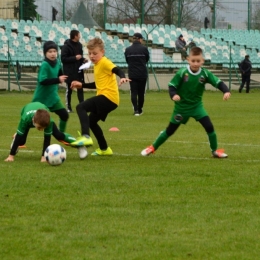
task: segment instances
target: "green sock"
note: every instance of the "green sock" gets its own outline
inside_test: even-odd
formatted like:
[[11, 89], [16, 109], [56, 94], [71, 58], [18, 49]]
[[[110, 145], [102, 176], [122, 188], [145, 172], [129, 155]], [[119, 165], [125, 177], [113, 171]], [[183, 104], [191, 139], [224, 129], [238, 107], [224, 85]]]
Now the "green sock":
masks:
[[76, 141], [76, 138], [75, 138], [69, 134], [68, 133], [64, 133], [65, 136], [64, 141], [68, 143], [72, 143], [72, 142]]
[[161, 145], [167, 140], [169, 136], [166, 134], [166, 130], [162, 131], [161, 131], [159, 135], [153, 144], [152, 144], [156, 151], [158, 149], [160, 145]]
[[206, 133], [208, 134], [208, 137], [210, 145], [211, 151], [213, 151], [217, 150], [218, 145], [217, 142], [217, 137], [215, 131], [214, 131], [210, 133]]
[[59, 130], [64, 133], [65, 131], [67, 122], [66, 121], [60, 120], [59, 125]]

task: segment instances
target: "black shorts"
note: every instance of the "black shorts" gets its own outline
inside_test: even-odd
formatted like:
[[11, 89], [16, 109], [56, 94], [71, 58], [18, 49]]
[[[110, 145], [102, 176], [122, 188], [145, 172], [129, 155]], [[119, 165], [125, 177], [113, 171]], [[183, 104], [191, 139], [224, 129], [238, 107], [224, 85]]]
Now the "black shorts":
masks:
[[100, 96], [95, 96], [84, 101], [79, 104], [78, 106], [82, 107], [87, 112], [89, 112], [97, 116], [104, 122], [108, 114], [109, 113], [114, 110], [119, 106], [108, 99], [108, 98], [102, 95], [98, 95]]

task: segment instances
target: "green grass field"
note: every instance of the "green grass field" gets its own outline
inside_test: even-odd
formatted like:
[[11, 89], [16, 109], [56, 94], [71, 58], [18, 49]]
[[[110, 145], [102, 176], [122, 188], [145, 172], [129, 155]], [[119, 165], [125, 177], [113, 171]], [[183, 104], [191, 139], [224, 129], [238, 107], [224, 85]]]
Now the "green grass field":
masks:
[[[144, 158], [140, 154], [141, 150], [148, 146], [167, 125], [173, 108], [173, 103], [166, 92], [147, 92], [143, 116], [133, 117], [129, 92], [121, 92], [121, 103], [118, 109], [110, 114], [105, 123], [100, 123], [114, 155], [110, 157], [94, 157], [89, 155], [85, 160], [79, 160], [76, 148], [65, 147], [68, 157], [63, 165], [54, 167], [40, 161], [43, 138], [43, 133], [33, 129], [29, 133], [26, 148], [20, 150], [13, 162], [3, 162], [9, 153], [10, 144], [17, 127], [22, 106], [31, 101], [32, 93], [4, 92], [0, 94], [1, 107], [0, 112], [1, 121], [0, 204], [0, 259], [75, 260], [134, 260], [204, 259], [259, 259], [260, 251], [260, 167], [259, 109], [260, 91], [254, 90], [249, 94], [233, 92], [230, 100], [223, 102], [221, 92], [207, 91], [204, 96], [204, 104], [211, 118], [218, 136], [219, 147], [224, 148], [230, 158], [224, 159], [212, 159], [205, 130], [192, 119], [185, 126], [181, 126], [176, 133], [153, 155]], [[67, 132], [76, 136], [80, 127], [76, 112], [70, 115]], [[88, 149], [89, 153], [98, 147], [94, 137], [94, 146]], [[109, 132], [110, 127], [118, 127], [120, 132]], [[76, 94], [73, 92], [73, 105], [76, 105]], [[95, 95], [91, 92], [85, 94], [85, 98]], [[63, 101], [66, 93], [60, 92]], [[52, 143], [58, 142], [52, 138]]]

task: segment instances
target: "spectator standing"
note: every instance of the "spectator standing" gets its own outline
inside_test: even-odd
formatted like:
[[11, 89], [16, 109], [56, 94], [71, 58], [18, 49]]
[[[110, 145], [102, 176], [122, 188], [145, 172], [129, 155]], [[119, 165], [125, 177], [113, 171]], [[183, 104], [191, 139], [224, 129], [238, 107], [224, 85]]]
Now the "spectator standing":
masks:
[[146, 66], [148, 61], [150, 57], [149, 52], [146, 46], [142, 45], [142, 41], [143, 37], [140, 33], [135, 33], [133, 36], [133, 44], [125, 49], [125, 58], [128, 65], [128, 76], [130, 80], [131, 101], [133, 106], [134, 111], [134, 115], [137, 116], [141, 115], [143, 112], [144, 99], [148, 74], [147, 68]]
[[[67, 110], [70, 114], [72, 111], [71, 101], [72, 89], [70, 88], [72, 80], [76, 80], [82, 83], [84, 82], [84, 74], [83, 70], [79, 70], [79, 67], [86, 61], [83, 56], [83, 51], [82, 44], [79, 42], [80, 38], [80, 32], [77, 30], [71, 30], [70, 35], [70, 39], [67, 39], [64, 44], [61, 51], [61, 60], [63, 64], [63, 68], [64, 74], [68, 76], [67, 80], [66, 81], [67, 86], [66, 95], [66, 102]], [[79, 103], [80, 103], [85, 100], [84, 99], [84, 94], [83, 89], [77, 89], [77, 95]]]
[[61, 132], [65, 132], [66, 126], [69, 116], [69, 115], [61, 101], [58, 91], [59, 87], [59, 83], [63, 83], [67, 78], [67, 76], [63, 74], [60, 62], [58, 62], [57, 58], [58, 50], [58, 46], [52, 41], [48, 41], [44, 43], [43, 50], [45, 58], [42, 63], [39, 70], [38, 75], [37, 82], [37, 86], [34, 92], [32, 102], [40, 102], [48, 107], [48, 109], [58, 115], [60, 120], [59, 123], [59, 129]]
[[250, 87], [251, 73], [252, 67], [249, 54], [244, 57], [246, 58], [239, 64], [240, 73], [241, 71], [242, 82], [239, 89], [239, 93], [241, 93], [243, 88], [246, 82], [246, 93], [249, 93]]
[[209, 20], [207, 17], [205, 17], [204, 22], [204, 28], [207, 29], [208, 28]]
[[182, 59], [183, 61], [186, 60], [187, 56], [188, 56], [187, 53], [187, 48], [186, 44], [187, 44], [182, 34], [178, 37], [178, 38], [175, 43], [176, 47], [176, 50], [180, 52], [181, 54]]

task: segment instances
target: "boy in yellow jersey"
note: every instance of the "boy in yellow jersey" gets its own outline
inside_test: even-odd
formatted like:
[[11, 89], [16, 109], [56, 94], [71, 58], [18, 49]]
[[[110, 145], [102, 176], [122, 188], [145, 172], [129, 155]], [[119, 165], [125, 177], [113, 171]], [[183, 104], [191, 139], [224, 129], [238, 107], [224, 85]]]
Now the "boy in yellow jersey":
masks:
[[99, 120], [105, 121], [106, 118], [109, 113], [117, 108], [119, 104], [119, 94], [116, 76], [117, 74], [120, 78], [119, 85], [130, 81], [130, 79], [126, 78], [124, 72], [121, 70], [107, 58], [104, 56], [105, 52], [103, 41], [99, 38], [94, 38], [89, 41], [87, 45], [89, 57], [94, 66], [94, 82], [90, 83], [82, 83], [78, 81], [73, 81], [70, 88], [80, 88], [97, 89], [97, 95], [84, 101], [77, 105], [76, 109], [81, 125], [81, 132], [82, 136], [70, 144], [76, 146], [82, 145], [89, 146], [94, 145], [88, 129], [91, 129], [98, 142], [99, 148], [91, 155], [112, 155], [113, 153], [111, 149], [107, 144], [102, 130], [98, 124]]

